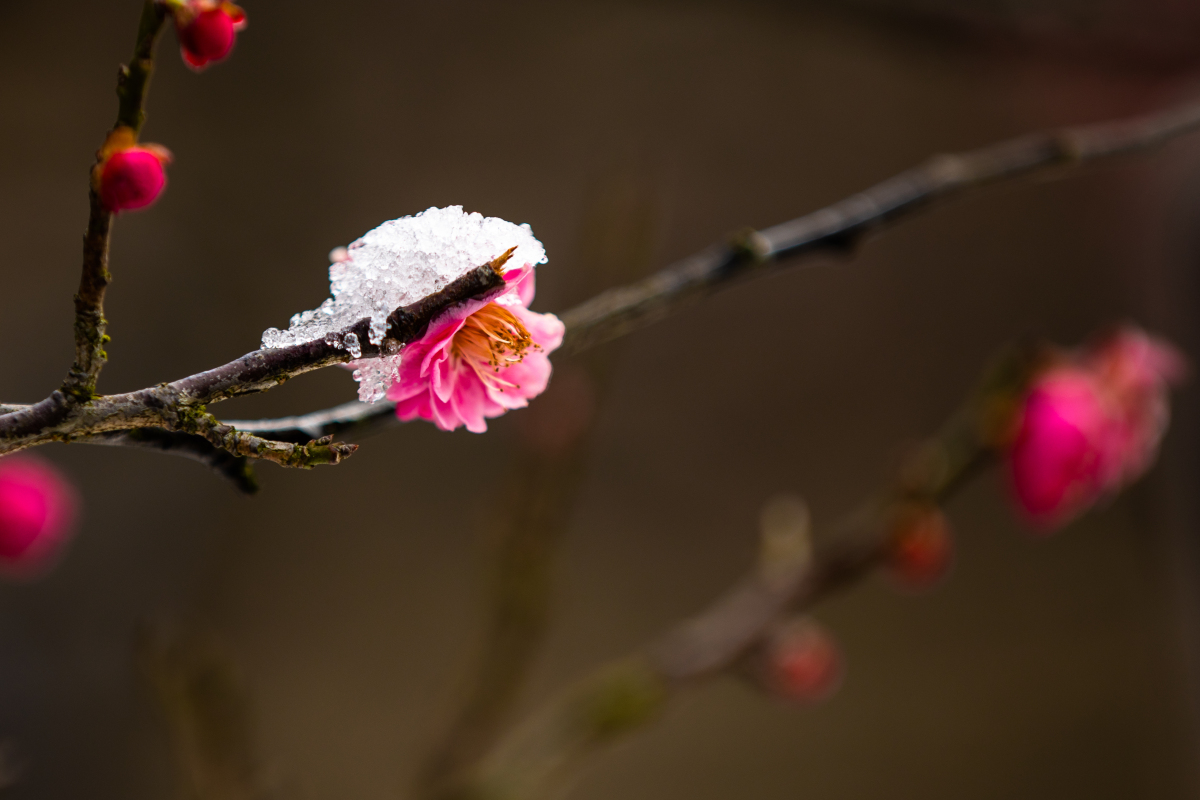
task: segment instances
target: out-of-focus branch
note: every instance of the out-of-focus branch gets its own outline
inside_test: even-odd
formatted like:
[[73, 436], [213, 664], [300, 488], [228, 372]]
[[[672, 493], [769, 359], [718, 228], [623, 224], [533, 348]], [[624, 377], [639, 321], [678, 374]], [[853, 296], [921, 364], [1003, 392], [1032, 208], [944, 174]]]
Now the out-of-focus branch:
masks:
[[607, 746], [653, 721], [679, 691], [704, 679], [737, 667], [776, 623], [867, 575], [887, 555], [889, 541], [885, 522], [901, 503], [942, 503], [990, 460], [1017, 398], [1034, 370], [1034, 353], [1023, 349], [1002, 360], [958, 414], [906, 461], [893, 484], [842, 523], [806, 557], [787, 564], [763, 563], [702, 613], [667, 632], [641, 652], [601, 668], [566, 691], [503, 738], [475, 772], [442, 796], [459, 800], [534, 800], [558, 790], [583, 762]]
[[[83, 264], [79, 288], [75, 298], [75, 361], [60, 390], [65, 402], [72, 404], [88, 401], [94, 397], [98, 377], [108, 357], [103, 347], [109, 340], [103, 306], [105, 293], [111, 277], [108, 267], [110, 236], [113, 214], [104, 204], [93, 181], [89, 193], [89, 219], [84, 238]], [[121, 67], [118, 78], [119, 109], [116, 126], [130, 128], [136, 136], [144, 120], [144, 102], [153, 68], [153, 49], [166, 20], [166, 10], [153, 0], [146, 0], [140, 21], [134, 55], [129, 65]]]
[[[570, 355], [624, 335], [671, 314], [685, 304], [744, 279], [769, 274], [779, 261], [823, 251], [849, 251], [868, 235], [937, 201], [987, 185], [1056, 169], [1072, 169], [1103, 159], [1149, 150], [1200, 127], [1200, 103], [1192, 103], [1146, 116], [1068, 128], [1025, 136], [969, 152], [939, 156], [835, 204], [765, 230], [743, 232], [730, 243], [717, 244], [672, 265], [637, 283], [609, 290], [561, 314], [567, 332], [560, 353]], [[243, 428], [271, 438], [345, 434], [389, 418], [394, 408], [388, 403], [344, 407], [297, 417], [238, 424]]]
[[[550, 624], [554, 602], [553, 576], [560, 544], [586, 470], [591, 433], [601, 398], [619, 352], [608, 348], [560, 369], [548, 394], [521, 421], [520, 449], [504, 492], [507, 507], [502, 509], [488, 591], [488, 620], [483, 643], [471, 667], [463, 701], [449, 727], [426, 760], [413, 787], [418, 798], [443, 799], [494, 745], [507, 725]], [[630, 174], [617, 173], [602, 182], [586, 216], [578, 262], [588, 267], [583, 274], [596, 283], [628, 280], [649, 267], [656, 238], [656, 203], [650, 188]]]
[[552, 614], [553, 574], [559, 545], [585, 467], [586, 435], [559, 457], [546, 457], [526, 451], [515, 466], [506, 492], [510, 505], [499, 534], [487, 599], [489, 607], [484, 641], [472, 663], [461, 705], [447, 731], [424, 762], [414, 788], [415, 796], [432, 800], [443, 797], [451, 785], [489, 751], [504, 730], [549, 627]]
[[1144, 151], [1200, 127], [1200, 102], [1135, 119], [1081, 126], [1025, 136], [966, 153], [936, 156], [919, 166], [826, 208], [764, 230], [744, 232], [731, 243], [712, 247], [633, 285], [611, 290], [562, 314], [567, 330], [563, 351], [579, 350], [630, 332], [668, 314], [681, 304], [742, 278], [765, 272], [772, 262], [821, 250], [849, 250], [868, 234], [927, 205], [977, 187], [1056, 168], [1076, 167], [1104, 158]]
[[180, 774], [186, 786], [186, 796], [198, 800], [266, 800], [275, 794], [264, 786], [255, 750], [249, 698], [228, 656], [211, 636], [166, 631], [147, 627], [140, 632], [136, 646], [139, 665], [167, 722]]

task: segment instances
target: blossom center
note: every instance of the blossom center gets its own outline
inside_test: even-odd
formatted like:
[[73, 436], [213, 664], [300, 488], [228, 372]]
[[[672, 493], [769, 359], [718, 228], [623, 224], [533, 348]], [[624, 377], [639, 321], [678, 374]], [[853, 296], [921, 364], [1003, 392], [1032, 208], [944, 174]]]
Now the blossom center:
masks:
[[489, 303], [466, 319], [462, 328], [454, 335], [451, 346], [452, 354], [458, 359], [464, 360], [482, 376], [485, 366], [495, 373], [515, 363], [521, 362], [529, 349], [540, 350], [540, 346], [533, 342], [532, 336], [520, 319], [507, 308], [495, 303]]

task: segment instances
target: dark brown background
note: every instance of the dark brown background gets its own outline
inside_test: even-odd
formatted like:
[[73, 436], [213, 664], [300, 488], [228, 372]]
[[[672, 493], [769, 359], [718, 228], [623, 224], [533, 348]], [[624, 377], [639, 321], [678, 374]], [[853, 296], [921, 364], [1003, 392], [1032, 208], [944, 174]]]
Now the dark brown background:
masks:
[[[729, 3], [247, 2], [250, 23], [231, 61], [198, 76], [183, 68], [167, 36], [144, 136], [175, 151], [168, 192], [154, 210], [120, 218], [114, 242], [107, 391], [128, 390], [214, 366], [255, 347], [261, 332], [326, 297], [325, 254], [387, 219], [447, 203], [530, 224], [550, 252], [536, 308], [560, 310], [585, 296], [583, 229], [598, 196], [628, 182], [654, 198], [657, 266], [747, 225], [764, 226], [812, 210], [942, 150], [968, 148], [1036, 128], [1150, 109], [1197, 93], [1198, 16], [1192, 3]], [[801, 492], [826, 524], [886, 476], [908, 443], [933, 429], [997, 348], [1022, 333], [1075, 341], [1097, 326], [1128, 317], [1194, 345], [1200, 138], [1149, 157], [1099, 167], [1069, 178], [1001, 187], [934, 210], [869, 243], [852, 262], [821, 261], [725, 292], [625, 340], [567, 539], [556, 627], [527, 703], [702, 606], [751, 562], [758, 507], [779, 490]], [[274, 773], [308, 799], [397, 797], [445, 717], [479, 630], [480, 537], [501, 501], [488, 487], [510, 467], [519, 413], [480, 436], [412, 424], [370, 441], [345, 466], [306, 473], [262, 467], [263, 494], [247, 500], [189, 461], [84, 446], [44, 448], [83, 488], [87, 519], [62, 567], [40, 584], [0, 588], [0, 737], [13, 741], [28, 769], [12, 798], [165, 798], [177, 791], [162, 724], [132, 668], [131, 641], [139, 619], [194, 619], [225, 637], [254, 690], [262, 752]], [[850, 670], [840, 695], [816, 711], [783, 710], [730, 680], [698, 692], [654, 729], [601, 760], [576, 791], [580, 800], [659, 798], [1196, 798], [1192, 570], [1198, 425], [1195, 388], [1181, 392], [1164, 464], [1132, 492], [1048, 541], [1031, 539], [1011, 516], [997, 480], [976, 484], [949, 507], [961, 540], [958, 568], [946, 588], [928, 597], [899, 596], [877, 580], [823, 606], [819, 615], [843, 642]], [[32, 402], [58, 384], [70, 360], [70, 317], [90, 160], [114, 114], [114, 70], [131, 48], [138, 0], [0, 1], [1, 398]], [[220, 412], [232, 416], [299, 412], [351, 398], [350, 377], [332, 369]]]

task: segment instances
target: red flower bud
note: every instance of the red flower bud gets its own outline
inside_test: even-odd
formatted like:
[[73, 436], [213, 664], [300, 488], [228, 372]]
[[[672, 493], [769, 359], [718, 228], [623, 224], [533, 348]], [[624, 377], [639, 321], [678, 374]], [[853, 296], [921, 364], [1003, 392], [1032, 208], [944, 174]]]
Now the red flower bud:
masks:
[[938, 583], [948, 573], [953, 561], [953, 543], [948, 522], [942, 512], [934, 506], [906, 506], [898, 513], [891, 525], [889, 546], [885, 563], [892, 576], [903, 587], [917, 590], [929, 588]]
[[76, 513], [77, 501], [74, 489], [50, 464], [25, 456], [16, 456], [0, 460], [0, 572], [17, 577], [33, 577], [49, 568], [71, 532]]
[[228, 56], [233, 47], [237, 32], [246, 26], [246, 16], [243, 10], [232, 3], [213, 0], [189, 0], [175, 10], [175, 23], [183, 57], [187, 64], [199, 72], [211, 62], [221, 61]]
[[103, 204], [111, 211], [116, 212], [143, 208], [153, 203], [160, 195], [166, 183], [164, 164], [171, 160], [170, 152], [158, 145], [130, 146], [116, 150], [106, 157], [99, 166], [98, 190]]
[[843, 672], [843, 658], [835, 642], [823, 628], [811, 620], [797, 619], [784, 624], [771, 633], [763, 648], [763, 662], [759, 669], [762, 685], [775, 696], [794, 703], [807, 704], [819, 702], [830, 697], [840, 685]]

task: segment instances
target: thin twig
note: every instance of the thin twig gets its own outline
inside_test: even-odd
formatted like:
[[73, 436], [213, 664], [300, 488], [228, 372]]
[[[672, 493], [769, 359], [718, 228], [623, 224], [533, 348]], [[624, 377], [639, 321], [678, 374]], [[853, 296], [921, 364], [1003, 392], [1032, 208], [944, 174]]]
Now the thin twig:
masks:
[[210, 414], [203, 413], [190, 416], [180, 427], [187, 432], [202, 436], [212, 445], [237, 457], [258, 459], [271, 461], [285, 467], [309, 469], [321, 465], [335, 465], [351, 455], [358, 449], [358, 445], [334, 442], [332, 435], [301, 444], [265, 439], [224, 424]]
[[[716, 244], [633, 284], [611, 289], [559, 315], [567, 328], [561, 354], [575, 353], [632, 332], [673, 313], [685, 304], [744, 279], [770, 273], [776, 262], [822, 251], [849, 251], [866, 236], [929, 205], [985, 185], [1057, 169], [1071, 169], [1099, 160], [1155, 148], [1200, 126], [1200, 102], [1137, 118], [1094, 124], [1029, 135], [965, 153], [935, 156], [926, 162], [833, 205], [764, 230], [743, 232], [731, 243]], [[362, 427], [374, 427], [392, 416], [393, 405], [381, 402], [374, 406], [340, 406], [335, 415], [326, 410], [296, 417], [238, 424], [262, 435], [286, 439], [299, 435], [346, 435]]]
[[[79, 288], [75, 298], [75, 357], [73, 365], [60, 390], [65, 402], [72, 404], [87, 401], [94, 397], [98, 378], [107, 357], [104, 347], [109, 340], [103, 306], [106, 289], [112, 278], [108, 268], [110, 238], [113, 214], [103, 203], [94, 182], [89, 182], [89, 219], [84, 239], [83, 263]], [[128, 66], [122, 66], [118, 76], [119, 111], [115, 127], [128, 127], [136, 135], [144, 121], [144, 101], [153, 68], [154, 46], [166, 20], [165, 10], [153, 0], [146, 0], [142, 11], [133, 59]]]

